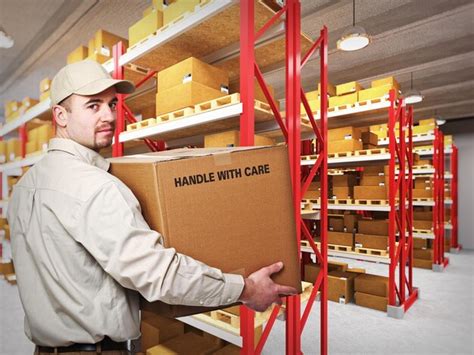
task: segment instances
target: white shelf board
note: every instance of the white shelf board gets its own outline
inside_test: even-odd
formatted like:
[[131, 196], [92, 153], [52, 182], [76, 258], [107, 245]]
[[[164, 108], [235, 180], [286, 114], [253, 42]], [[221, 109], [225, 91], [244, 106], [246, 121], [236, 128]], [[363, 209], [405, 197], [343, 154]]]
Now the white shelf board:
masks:
[[29, 157], [28, 157], [24, 159], [0, 165], [0, 172], [7, 172], [16, 169], [24, 167], [33, 165], [40, 160], [46, 155], [44, 154], [41, 154]]
[[453, 200], [451, 199], [447, 199], [443, 202], [448, 205], [452, 205], [453, 204]]
[[419, 233], [413, 232], [413, 237], [423, 239], [435, 239], [435, 237], [433, 233]]
[[320, 211], [315, 210], [311, 211], [303, 210], [301, 211], [301, 215], [303, 219], [312, 220], [320, 220]]
[[187, 316], [185, 317], [180, 317], [176, 319], [180, 321], [190, 325], [203, 331], [233, 344], [237, 346], [242, 347], [242, 337], [215, 326], [209, 323], [200, 320], [195, 317], [191, 316]]
[[[328, 249], [328, 257], [337, 257], [357, 260], [373, 262], [385, 264], [390, 264], [390, 258], [378, 256], [361, 254], [353, 252], [347, 252], [331, 250]], [[311, 247], [307, 247], [301, 246], [301, 251], [304, 252], [313, 253], [313, 249]]]
[[235, 103], [219, 108], [187, 116], [182, 119], [178, 119], [141, 129], [137, 130], [122, 132], [119, 136], [119, 140], [121, 143], [133, 140], [146, 138], [178, 130], [183, 130], [195, 126], [223, 120], [240, 115], [243, 111], [243, 107], [242, 103]]
[[49, 110], [51, 102], [49, 98], [43, 101], [42, 101], [35, 105], [18, 118], [10, 122], [5, 124], [4, 126], [0, 128], [0, 136], [3, 136], [9, 133], [18, 128], [22, 125], [39, 116]]
[[[181, 20], [175, 23], [163, 30], [157, 32], [154, 36], [150, 36], [147, 41], [145, 41], [132, 48], [119, 58], [119, 65], [124, 66], [134, 61], [177, 37], [182, 34], [190, 30], [207, 19], [216, 15], [234, 3], [235, 3], [235, 0], [220, 0], [218, 1], [212, 1], [205, 5], [201, 8], [187, 15]], [[107, 72], [111, 73], [114, 68], [113, 61], [111, 61], [103, 64]]]
[[[328, 160], [328, 165], [334, 165], [352, 163], [364, 162], [381, 161], [385, 161], [390, 159], [390, 153], [385, 153], [383, 154], [375, 154], [371, 155], [353, 156], [348, 157], [330, 158]], [[314, 165], [317, 159], [312, 159], [310, 160], [302, 160], [300, 165]]]
[[[414, 136], [413, 139], [413, 143], [431, 142], [435, 140], [435, 135], [433, 134], [427, 134], [429, 135], [418, 136]], [[389, 145], [389, 138], [378, 139], [378, 146], [385, 146]], [[408, 143], [408, 138], [407, 141]]]
[[[414, 153], [416, 153], [421, 157], [427, 157], [432, 156], [434, 152], [433, 149], [429, 149], [417, 151], [418, 150], [414, 149]], [[451, 154], [452, 152], [452, 148], [445, 148], [444, 153], [447, 154]]]
[[435, 206], [435, 204], [434, 200], [432, 201], [413, 201], [413, 206]]
[[[390, 107], [390, 102], [387, 98], [377, 103], [373, 103], [361, 105], [358, 103], [353, 107], [348, 108], [344, 109], [337, 109], [334, 111], [328, 111], [328, 118], [332, 118], [362, 113], [366, 113], [368, 112], [377, 110], [386, 109]], [[320, 119], [320, 113], [319, 111], [313, 113], [315, 121]], [[303, 115], [303, 117], [307, 118], [307, 115]]]
[[[384, 206], [376, 205], [352, 205], [328, 204], [328, 209], [331, 210], [345, 210], [366, 211], [376, 211], [389, 212], [390, 210], [390, 206], [388, 205], [382, 205]], [[312, 208], [316, 210], [320, 209], [320, 204], [313, 203]]]
[[453, 228], [452, 224], [450, 223], [445, 223], [445, 227], [444, 225], [445, 230], [452, 230]]

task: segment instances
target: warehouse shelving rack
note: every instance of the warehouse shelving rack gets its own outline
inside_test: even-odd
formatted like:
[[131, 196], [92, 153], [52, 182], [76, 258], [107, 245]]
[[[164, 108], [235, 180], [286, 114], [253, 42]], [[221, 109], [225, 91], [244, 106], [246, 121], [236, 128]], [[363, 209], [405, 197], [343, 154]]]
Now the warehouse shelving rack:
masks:
[[[328, 113], [329, 118], [359, 113], [370, 113], [376, 111], [388, 111], [389, 121], [389, 137], [383, 141], [388, 147], [388, 152], [382, 151], [378, 154], [328, 158], [328, 165], [336, 167], [388, 162], [389, 166], [389, 203], [385, 205], [329, 204], [327, 209], [358, 211], [372, 211], [389, 212], [389, 256], [367, 255], [351, 252], [328, 250], [328, 256], [388, 264], [389, 268], [389, 298], [388, 315], [397, 318], [402, 318], [403, 316], [418, 298], [418, 288], [413, 286], [413, 203], [412, 192], [413, 168], [413, 138], [412, 134], [413, 116], [413, 109], [410, 105], [407, 109], [403, 99], [396, 99], [395, 91], [391, 89], [388, 99], [384, 99], [374, 105], [362, 105]], [[309, 159], [304, 159], [301, 164], [305, 165], [313, 163], [314, 159], [312, 155]], [[406, 140], [396, 138], [395, 127], [398, 122], [398, 137], [409, 136]], [[312, 204], [314, 209], [320, 208], [321, 200]], [[308, 248], [302, 247], [303, 252], [311, 252]], [[395, 169], [398, 161], [399, 168]]]
[[451, 253], [457, 253], [462, 250], [462, 246], [458, 240], [458, 148], [453, 144], [451, 147], [451, 151], [452, 149], [450, 164], [451, 162], [451, 196], [452, 200], [451, 213], [451, 223], [452, 227], [451, 232]]

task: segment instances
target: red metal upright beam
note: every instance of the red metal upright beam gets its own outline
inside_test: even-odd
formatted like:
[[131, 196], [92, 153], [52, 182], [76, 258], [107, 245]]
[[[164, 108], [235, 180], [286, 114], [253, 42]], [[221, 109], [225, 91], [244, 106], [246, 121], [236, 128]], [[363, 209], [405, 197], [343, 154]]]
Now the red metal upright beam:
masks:
[[396, 216], [397, 212], [396, 205], [396, 194], [397, 190], [395, 174], [395, 168], [396, 146], [397, 143], [395, 133], [396, 112], [395, 103], [395, 94], [394, 90], [390, 90], [389, 97], [390, 101], [389, 116], [389, 124], [388, 126], [390, 159], [389, 164], [389, 203], [390, 207], [389, 216], [389, 253], [390, 257], [389, 274], [389, 305], [394, 306], [396, 305], [396, 294], [395, 271], [397, 266], [396, 253]]
[[26, 125], [27, 124], [24, 124], [19, 127], [19, 136], [21, 147], [21, 157], [25, 159], [26, 153], [27, 133]]
[[[114, 136], [114, 143], [112, 149], [112, 156], [117, 157], [123, 156], [124, 152], [124, 144], [119, 142], [119, 137], [120, 133], [124, 131], [125, 121], [125, 112], [123, 107], [124, 103], [124, 94], [117, 94], [117, 98], [116, 125]], [[124, 54], [124, 47], [122, 42], [118, 42], [117, 44], [113, 46], [113, 57], [114, 65], [113, 78], [119, 80], [124, 79], [124, 67], [119, 65], [119, 61], [120, 57]]]
[[451, 160], [451, 172], [452, 176], [451, 183], [451, 194], [452, 198], [451, 217], [452, 228], [451, 241], [451, 248], [460, 250], [463, 247], [459, 244], [458, 237], [458, 149], [453, 143], [452, 147]]
[[413, 209], [413, 167], [414, 163], [413, 150], [413, 107], [411, 104], [408, 109], [408, 113], [406, 119], [408, 127], [408, 142], [407, 153], [408, 167], [407, 190], [407, 201], [408, 205], [407, 216], [407, 228], [408, 232], [407, 249], [407, 262], [406, 264], [408, 268], [408, 289], [410, 295], [413, 291], [413, 220], [414, 216]]

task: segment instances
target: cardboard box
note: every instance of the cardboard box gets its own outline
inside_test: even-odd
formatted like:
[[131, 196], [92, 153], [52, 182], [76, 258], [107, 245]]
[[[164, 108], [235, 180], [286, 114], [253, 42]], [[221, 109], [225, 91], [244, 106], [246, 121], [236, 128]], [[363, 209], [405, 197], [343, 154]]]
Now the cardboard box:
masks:
[[192, 332], [189, 332], [174, 338], [162, 344], [153, 347], [146, 350], [146, 355], [162, 355], [185, 354], [205, 355], [213, 353], [215, 351], [219, 350], [220, 345], [202, 336], [196, 334]]
[[386, 200], [387, 198], [387, 188], [384, 186], [355, 186], [354, 189], [354, 199], [359, 200]]
[[12, 261], [11, 260], [7, 261], [0, 259], [0, 275], [4, 275], [13, 274], [14, 272], [14, 266]]
[[386, 297], [381, 297], [374, 295], [364, 293], [360, 292], [355, 292], [355, 303], [360, 306], [369, 308], [386, 312], [387, 310], [388, 302], [388, 298]]
[[353, 300], [354, 292], [354, 281], [358, 274], [352, 272], [332, 271], [328, 273], [328, 299], [332, 301], [345, 304], [350, 302]]
[[431, 230], [433, 227], [433, 221], [427, 220], [415, 220], [414, 219], [413, 224], [414, 229], [425, 230]]
[[371, 166], [364, 166], [363, 169], [363, 175], [365, 176], [374, 175], [383, 176], [384, 174], [384, 166], [378, 165], [375, 165]]
[[388, 138], [388, 132], [384, 130], [382, 130], [378, 131], [372, 132], [376, 134], [379, 140]]
[[[436, 120], [435, 118], [431, 118], [427, 119], [423, 119], [419, 120], [418, 124], [420, 125], [424, 125], [435, 126], [437, 125]], [[446, 139], [446, 136], [445, 137]]]
[[351, 199], [353, 195], [353, 187], [343, 186], [332, 187], [332, 198], [339, 199]]
[[363, 143], [363, 149], [366, 150], [376, 149], [378, 147], [375, 145]]
[[[236, 130], [228, 131], [204, 136], [204, 148], [223, 147], [240, 147], [240, 132]], [[258, 135], [254, 135], [254, 145], [259, 146], [274, 145], [275, 143], [273, 139], [264, 136]]]
[[29, 97], [26, 97], [22, 100], [21, 105], [21, 106], [19, 110], [22, 114], [24, 113], [32, 107], [36, 105], [39, 101], [35, 99], [33, 99]]
[[417, 268], [430, 269], [431, 271], [433, 264], [432, 260], [416, 259], [415, 257], [413, 260], [413, 266]]
[[358, 140], [352, 139], [348, 140], [329, 141], [328, 148], [328, 153], [331, 154], [345, 152], [352, 152], [358, 150], [362, 150], [362, 142]]
[[347, 95], [329, 97], [328, 104], [329, 108], [348, 105], [353, 105], [357, 103], [358, 101], [358, 94], [359, 93], [355, 92], [351, 94], [345, 94]]
[[[194, 57], [189, 58], [163, 70], [158, 73], [158, 82], [157, 87], [158, 93], [172, 88], [176, 86], [192, 82], [198, 83], [204, 86], [220, 91], [223, 86], [228, 90], [229, 84], [228, 73], [225, 71], [212, 65], [205, 63]], [[228, 93], [224, 92], [223, 95]]]
[[344, 213], [344, 228], [345, 228], [347, 232], [351, 232], [355, 230], [357, 230], [358, 224], [360, 217], [359, 215], [355, 214], [346, 213], [345, 215]]
[[355, 236], [355, 247], [358, 248], [364, 248], [382, 250], [387, 250], [388, 246], [388, 238], [387, 236], [377, 235], [370, 235], [358, 233], [356, 233]]
[[[318, 99], [314, 100], [308, 100], [308, 105], [309, 103], [310, 108], [313, 113], [320, 110], [320, 100]], [[300, 111], [302, 115], [307, 114], [307, 113], [303, 104], [301, 104]]]
[[45, 78], [40, 81], [39, 88], [40, 93], [43, 93], [49, 91], [51, 86], [51, 80], [49, 78]]
[[[268, 103], [268, 102], [264, 94], [262, 89], [257, 80], [256, 78], [254, 81], [254, 99], [263, 102]], [[238, 81], [234, 81], [229, 83], [229, 93], [240, 93], [240, 82]], [[274, 92], [274, 88], [270, 85], [267, 85], [267, 87], [271, 96], [271, 97], [275, 98]], [[275, 99], [275, 103], [279, 109], [279, 101]], [[303, 108], [300, 112], [304, 113]]]
[[315, 199], [315, 200], [320, 198], [321, 197], [321, 193], [320, 190], [307, 190], [304, 195], [304, 199]]
[[161, 316], [143, 312], [142, 315], [142, 319], [140, 324], [141, 338], [141, 349], [145, 350], [157, 345], [161, 344], [176, 337], [184, 334], [184, 323], [177, 320], [166, 318]]
[[378, 138], [377, 135], [371, 132], [363, 132], [361, 135], [361, 137], [363, 144], [370, 144], [376, 146], [377, 146], [378, 142]]
[[347, 140], [354, 139], [359, 140], [361, 137], [361, 133], [359, 129], [351, 126], [347, 126], [349, 127], [344, 127], [333, 129], [328, 130], [328, 137], [329, 141], [335, 141], [349, 139]]
[[[168, 24], [181, 16], [187, 12], [194, 12], [196, 5], [199, 5], [201, 1], [199, 0], [187, 0], [185, 1], [176, 1], [171, 3], [168, 7], [164, 8], [163, 13], [163, 24], [164, 26]], [[214, 29], [217, 30], [219, 29]]]
[[[336, 96], [336, 86], [330, 83], [327, 83], [327, 93], [329, 97]], [[322, 84], [318, 83], [318, 91], [320, 94], [321, 90], [321, 85]]]
[[241, 353], [241, 348], [236, 346], [232, 344], [229, 344], [225, 346], [217, 351], [212, 354], [214, 355], [240, 355]]
[[373, 87], [373, 88], [387, 85], [396, 86], [400, 86], [396, 79], [392, 76], [391, 76], [383, 78], [374, 80], [371, 83], [371, 87]]
[[433, 198], [434, 196], [434, 190], [428, 189], [418, 189], [416, 188], [412, 190], [413, 192], [412, 196], [414, 197], [412, 198]]
[[188, 82], [188, 83], [177, 85], [167, 90], [159, 91], [156, 95], [156, 116], [178, 110], [221, 97], [227, 95], [220, 91], [195, 82]]
[[[292, 286], [301, 292], [301, 284], [297, 253], [296, 234], [287, 148], [283, 146], [264, 148], [251, 147], [211, 149], [180, 149], [140, 155], [140, 157], [126, 157], [110, 159], [111, 165], [110, 172], [125, 183], [132, 191], [140, 203], [144, 217], [151, 228], [161, 233], [165, 247], [173, 247], [179, 252], [192, 257], [214, 267], [220, 268], [224, 272], [237, 273], [247, 276], [260, 268], [281, 260], [286, 267], [273, 278], [278, 283]], [[182, 222], [186, 215], [186, 223]]]
[[38, 146], [37, 141], [26, 142], [26, 154], [30, 154], [37, 151], [38, 150]]
[[80, 46], [78, 47], [68, 54], [67, 59], [67, 64], [70, 64], [84, 60], [88, 57], [89, 53], [88, 52], [88, 48], [85, 46]]
[[328, 262], [328, 272], [335, 271], [342, 271], [344, 272], [348, 270], [348, 264], [343, 262], [329, 261]]
[[358, 82], [354, 81], [350, 82], [344, 84], [336, 85], [336, 93], [338, 96], [357, 92], [364, 89]]
[[346, 174], [342, 175], [333, 175], [331, 178], [331, 183], [333, 187], [352, 187], [356, 185], [357, 181], [356, 176], [352, 174]]
[[364, 171], [364, 173], [360, 181], [360, 186], [385, 186], [385, 176], [377, 175], [366, 175]]
[[110, 57], [102, 55], [103, 54], [97, 53], [92, 53], [91, 55], [90, 53], [87, 59], [97, 62], [101, 64], [102, 64], [110, 60]]
[[413, 252], [413, 256], [415, 259], [419, 259], [432, 261], [433, 259], [433, 249], [414, 249]]
[[318, 276], [321, 269], [320, 266], [312, 263], [310, 264], [308, 264], [304, 265], [304, 281], [313, 283], [316, 281], [317, 277]]
[[143, 39], [154, 33], [163, 26], [163, 12], [149, 7], [150, 11], [145, 10], [146, 14], [145, 13], [142, 19], [141, 19], [130, 27], [128, 32], [129, 34], [129, 43], [130, 47], [141, 41]]
[[41, 102], [45, 100], [50, 98], [50, 92], [48, 89], [48, 91], [41, 93], [39, 98]]
[[128, 41], [121, 37], [101, 29], [95, 33], [94, 37], [94, 43], [93, 48], [89, 47], [89, 57], [94, 53], [110, 58], [113, 56], [113, 46], [121, 41], [123, 44], [125, 50], [128, 46]]
[[328, 231], [327, 236], [328, 240], [328, 244], [347, 246], [352, 247], [353, 245], [353, 235], [352, 233], [338, 232]]
[[434, 189], [434, 180], [428, 177], [416, 177], [415, 180], [415, 189]]
[[419, 125], [417, 126], [413, 126], [412, 130], [412, 134], [415, 135], [422, 134], [433, 133], [435, 128], [436, 128], [435, 126], [427, 125]]
[[6, 141], [7, 146], [6, 153], [6, 157], [7, 161], [14, 161], [16, 157], [20, 157], [21, 155], [21, 143], [19, 139], [15, 138], [11, 138]]
[[414, 237], [413, 240], [413, 248], [416, 249], [425, 249], [428, 247], [428, 243], [426, 239], [418, 238]]
[[363, 102], [367, 101], [381, 98], [385, 97], [389, 97], [390, 90], [395, 90], [395, 98], [397, 98], [400, 91], [400, 90], [399, 86], [389, 85], [385, 85], [383, 86], [374, 87], [367, 89], [358, 91], [359, 101], [359, 102]]
[[0, 140], [0, 156], [3, 156], [6, 160], [7, 146], [7, 142], [2, 140]]
[[389, 234], [389, 225], [388, 220], [378, 220], [360, 219], [358, 222], [358, 232], [362, 234], [388, 236]]
[[340, 217], [330, 216], [328, 217], [328, 221], [329, 231], [340, 232], [344, 232], [344, 222], [343, 215], [339, 216]]
[[4, 106], [4, 110], [5, 118], [7, 118], [11, 116], [16, 112], [18, 111], [21, 105], [21, 103], [17, 101], [11, 100], [9, 101], [5, 101]]
[[319, 91], [317, 90], [313, 90], [315, 91], [306, 92], [305, 94], [308, 101], [318, 100], [319, 102]]
[[382, 297], [388, 297], [388, 277], [376, 275], [368, 274], [360, 274], [355, 280], [355, 291], [369, 294]]
[[54, 137], [54, 132], [53, 128], [51, 124], [44, 124], [42, 125], [37, 127], [36, 137], [38, 142], [38, 144], [42, 145], [44, 143], [48, 143], [50, 139]]

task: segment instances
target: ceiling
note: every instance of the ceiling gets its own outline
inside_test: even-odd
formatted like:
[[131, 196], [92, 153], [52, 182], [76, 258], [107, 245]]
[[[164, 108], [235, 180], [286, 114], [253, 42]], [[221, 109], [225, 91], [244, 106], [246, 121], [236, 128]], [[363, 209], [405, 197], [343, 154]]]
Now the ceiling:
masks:
[[[416, 119], [431, 116], [436, 112], [447, 119], [474, 117], [474, 1], [467, 0], [356, 0], [356, 25], [363, 25], [373, 40], [364, 50], [353, 52], [341, 52], [336, 49], [336, 42], [342, 33], [352, 22], [352, 0], [302, 0], [302, 30], [312, 38], [317, 38], [323, 24], [329, 28], [329, 80], [334, 84], [355, 80], [368, 87], [371, 79], [394, 75], [405, 91], [410, 88], [410, 72], [414, 77], [414, 87], [422, 92], [425, 97], [424, 101], [414, 106]], [[87, 42], [97, 29], [102, 28], [127, 38], [128, 27], [137, 21], [150, 2], [145, 0], [0, 0], [0, 23], [15, 39], [15, 45], [11, 50], [0, 49], [0, 106], [7, 99], [20, 99], [26, 96], [38, 97], [38, 82], [46, 76], [51, 76], [64, 65], [67, 54], [78, 46]], [[307, 90], [315, 90], [319, 79], [319, 58], [312, 58], [303, 71], [303, 87]], [[265, 75], [268, 83], [274, 86], [277, 97], [284, 100], [284, 69], [272, 68]], [[361, 125], [387, 119], [376, 115], [368, 118], [357, 118], [357, 124]]]

